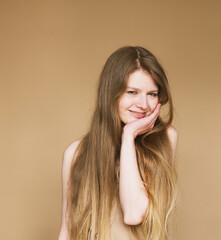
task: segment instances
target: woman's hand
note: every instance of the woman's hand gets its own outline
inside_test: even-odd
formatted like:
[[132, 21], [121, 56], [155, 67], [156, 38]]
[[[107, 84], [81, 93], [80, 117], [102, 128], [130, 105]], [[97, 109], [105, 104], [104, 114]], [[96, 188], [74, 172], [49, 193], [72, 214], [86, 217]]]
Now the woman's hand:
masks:
[[127, 136], [132, 136], [134, 139], [139, 135], [149, 131], [153, 129], [155, 122], [159, 114], [161, 105], [162, 104], [158, 103], [155, 109], [149, 116], [127, 123], [124, 127], [124, 130], [123, 135], [129, 137]]

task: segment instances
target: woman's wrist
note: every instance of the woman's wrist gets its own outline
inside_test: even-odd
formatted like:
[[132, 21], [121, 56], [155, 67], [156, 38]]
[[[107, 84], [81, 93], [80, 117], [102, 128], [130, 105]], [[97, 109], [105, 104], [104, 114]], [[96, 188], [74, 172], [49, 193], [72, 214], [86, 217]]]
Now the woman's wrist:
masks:
[[135, 134], [130, 131], [123, 129], [122, 137], [122, 141], [126, 141], [124, 140], [134, 142], [135, 138], [136, 138]]

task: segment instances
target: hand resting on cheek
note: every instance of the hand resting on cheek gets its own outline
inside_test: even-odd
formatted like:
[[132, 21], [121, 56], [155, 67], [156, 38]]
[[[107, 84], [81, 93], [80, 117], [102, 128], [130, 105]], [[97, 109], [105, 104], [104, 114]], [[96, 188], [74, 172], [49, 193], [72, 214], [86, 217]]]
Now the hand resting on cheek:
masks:
[[153, 128], [156, 120], [159, 115], [160, 109], [161, 104], [159, 102], [156, 107], [152, 113], [148, 116], [134, 121], [128, 123], [124, 126], [123, 135], [128, 137], [131, 136], [135, 139], [137, 136], [149, 131], [151, 131]]

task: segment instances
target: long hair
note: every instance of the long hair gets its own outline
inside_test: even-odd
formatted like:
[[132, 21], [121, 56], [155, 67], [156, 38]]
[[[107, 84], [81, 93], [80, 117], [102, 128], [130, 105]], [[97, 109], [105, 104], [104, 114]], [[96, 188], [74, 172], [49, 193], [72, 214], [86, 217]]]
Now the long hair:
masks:
[[145, 187], [148, 194], [149, 202], [148, 208], [142, 224], [128, 227], [137, 239], [159, 240], [169, 239], [168, 222], [170, 214], [174, 208], [176, 197], [176, 174], [174, 165], [172, 159], [172, 152], [170, 143], [167, 133], [167, 129], [171, 124], [173, 117], [173, 106], [167, 78], [163, 69], [153, 54], [144, 48], [128, 46], [119, 49], [112, 54], [107, 60], [100, 76], [97, 95], [96, 105], [89, 130], [81, 141], [74, 157], [69, 180], [68, 205], [68, 222], [70, 239], [79, 240], [93, 239], [105, 240], [109, 240], [110, 220], [110, 214], [115, 200], [119, 202], [118, 191], [118, 175], [116, 172], [116, 161], [119, 157], [121, 142], [122, 129], [124, 125], [119, 118], [118, 109], [118, 105], [119, 99], [125, 91], [127, 86], [127, 81], [130, 74], [139, 69], [144, 70], [150, 74], [157, 85], [159, 90], [159, 102], [163, 105], [167, 104], [168, 113], [166, 118], [158, 117], [154, 127], [151, 131], [138, 136], [135, 140], [136, 151], [139, 170]]

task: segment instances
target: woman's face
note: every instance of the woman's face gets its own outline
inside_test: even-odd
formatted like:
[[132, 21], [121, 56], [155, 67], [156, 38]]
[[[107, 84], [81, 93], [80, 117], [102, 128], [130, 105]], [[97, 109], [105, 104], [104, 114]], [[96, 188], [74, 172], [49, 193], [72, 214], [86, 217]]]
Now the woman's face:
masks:
[[158, 88], [150, 74], [144, 71], [139, 69], [129, 75], [126, 91], [122, 95], [119, 100], [118, 106], [118, 110], [119, 116], [122, 122], [126, 124], [130, 122], [144, 117], [150, 115], [155, 108], [158, 102]]

